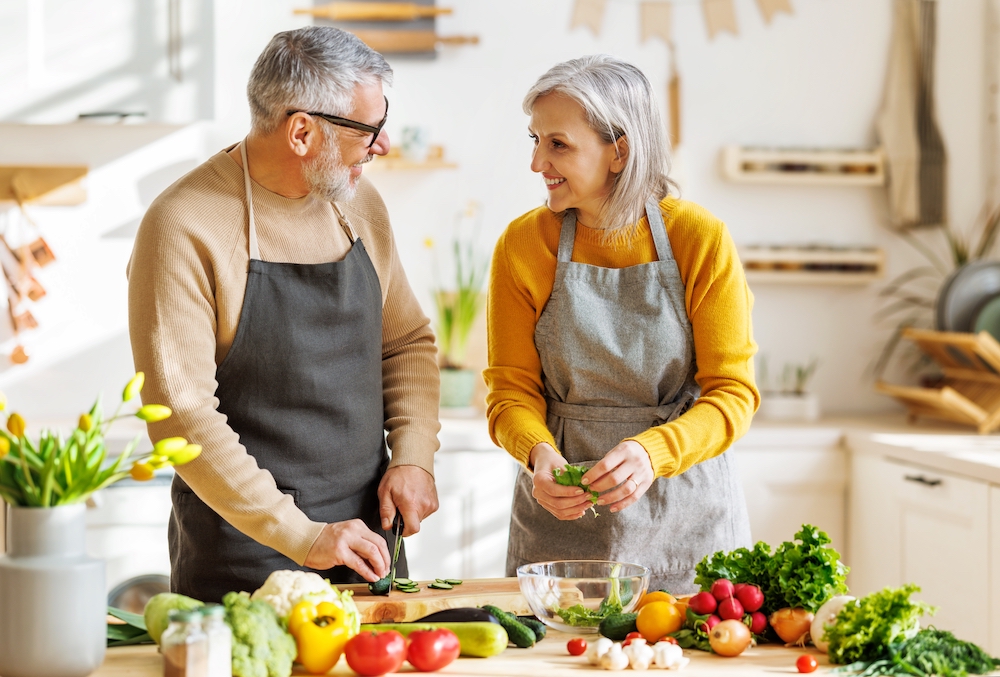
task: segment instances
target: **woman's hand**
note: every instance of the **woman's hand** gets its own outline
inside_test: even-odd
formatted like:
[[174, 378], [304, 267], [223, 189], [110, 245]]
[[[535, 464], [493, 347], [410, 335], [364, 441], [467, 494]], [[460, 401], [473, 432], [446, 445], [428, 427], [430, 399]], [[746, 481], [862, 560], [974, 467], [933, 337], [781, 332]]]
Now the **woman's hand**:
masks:
[[645, 449], [635, 441], [626, 440], [615, 447], [600, 461], [584, 474], [581, 482], [589, 488], [602, 494], [598, 500], [598, 505], [609, 505], [611, 512], [617, 512], [634, 504], [650, 487], [655, 477], [650, 458]]
[[572, 520], [580, 518], [591, 505], [589, 498], [590, 494], [579, 487], [558, 485], [554, 480], [553, 469], [564, 467], [568, 461], [547, 443], [539, 443], [530, 451], [529, 462], [533, 470], [533, 487], [532, 494], [539, 504], [557, 518], [561, 520]]

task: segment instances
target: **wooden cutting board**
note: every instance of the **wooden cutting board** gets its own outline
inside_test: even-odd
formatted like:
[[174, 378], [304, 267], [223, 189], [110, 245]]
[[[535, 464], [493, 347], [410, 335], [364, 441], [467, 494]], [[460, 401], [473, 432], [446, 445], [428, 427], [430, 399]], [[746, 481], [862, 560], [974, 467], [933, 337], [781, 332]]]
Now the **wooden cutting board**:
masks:
[[517, 614], [531, 614], [530, 608], [520, 592], [517, 579], [512, 577], [491, 579], [469, 579], [450, 590], [440, 590], [428, 588], [429, 581], [417, 581], [422, 589], [417, 593], [405, 593], [394, 589], [386, 596], [373, 596], [365, 584], [339, 585], [339, 589], [352, 591], [364, 623], [395, 622], [409, 622], [440, 610], [467, 607], [478, 607], [489, 604]]

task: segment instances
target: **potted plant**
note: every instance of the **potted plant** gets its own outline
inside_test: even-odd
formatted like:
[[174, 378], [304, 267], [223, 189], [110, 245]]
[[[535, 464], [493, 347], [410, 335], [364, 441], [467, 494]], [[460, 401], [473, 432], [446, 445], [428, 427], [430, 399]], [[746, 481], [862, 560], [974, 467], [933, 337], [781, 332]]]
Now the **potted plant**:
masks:
[[814, 357], [808, 364], [785, 363], [777, 387], [771, 388], [766, 357], [761, 356], [759, 363], [759, 379], [761, 394], [761, 402], [757, 414], [763, 420], [814, 421], [819, 418], [820, 411], [818, 398], [815, 394], [807, 392], [808, 383], [815, 372], [818, 362]]
[[[469, 365], [467, 357], [468, 342], [471, 330], [484, 305], [484, 288], [489, 260], [479, 251], [478, 240], [481, 218], [478, 203], [470, 202], [469, 206], [456, 217], [454, 233], [450, 245], [451, 262], [445, 268], [451, 275], [451, 283], [443, 284], [440, 279], [441, 266], [433, 265], [435, 283], [432, 293], [436, 310], [436, 324], [441, 382], [440, 405], [444, 408], [462, 408], [470, 406], [478, 375]], [[429, 238], [424, 243], [433, 250], [434, 242]]]
[[[120, 413], [123, 405], [137, 397], [145, 379], [140, 371], [128, 382], [115, 415], [105, 419], [98, 399], [87, 413], [81, 414], [76, 428], [65, 438], [56, 431], [44, 430], [34, 440], [27, 435], [27, 424], [19, 413], [7, 413], [5, 430], [0, 430], [0, 497], [8, 506], [7, 553], [0, 558], [0, 673], [6, 677], [82, 677], [97, 669], [104, 659], [107, 605], [104, 561], [88, 557], [85, 550], [85, 503], [93, 493], [127, 477], [140, 481], [150, 480], [157, 469], [188, 462], [200, 455], [201, 447], [178, 437], [159, 440], [150, 452], [133, 457], [138, 435], [116, 458], [109, 458], [104, 439], [107, 429], [116, 419], [131, 415], [152, 423], [170, 417], [169, 407], [150, 403], [129, 414]], [[6, 411], [6, 402], [0, 395], [0, 411]]]

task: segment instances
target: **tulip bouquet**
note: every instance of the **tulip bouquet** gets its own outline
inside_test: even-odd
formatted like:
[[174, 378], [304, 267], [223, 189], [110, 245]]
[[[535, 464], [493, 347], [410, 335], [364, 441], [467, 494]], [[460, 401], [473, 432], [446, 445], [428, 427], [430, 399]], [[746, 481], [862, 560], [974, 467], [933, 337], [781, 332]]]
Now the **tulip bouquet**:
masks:
[[[43, 430], [35, 442], [26, 436], [26, 422], [19, 413], [10, 413], [6, 420], [6, 430], [0, 430], [0, 498], [12, 505], [26, 507], [49, 507], [77, 503], [85, 500], [93, 493], [129, 476], [138, 482], [151, 479], [157, 469], [189, 462], [201, 454], [201, 447], [177, 436], [158, 441], [150, 452], [134, 457], [133, 452], [139, 441], [139, 435], [115, 458], [109, 460], [104, 435], [116, 419], [134, 416], [146, 422], [162, 421], [173, 413], [168, 407], [157, 404], [147, 404], [130, 413], [122, 413], [123, 406], [138, 395], [144, 383], [144, 374], [138, 371], [125, 387], [121, 402], [112, 417], [104, 419], [99, 398], [87, 413], [81, 415], [75, 430], [65, 439], [55, 431]], [[0, 395], [0, 411], [6, 410], [6, 402]]]

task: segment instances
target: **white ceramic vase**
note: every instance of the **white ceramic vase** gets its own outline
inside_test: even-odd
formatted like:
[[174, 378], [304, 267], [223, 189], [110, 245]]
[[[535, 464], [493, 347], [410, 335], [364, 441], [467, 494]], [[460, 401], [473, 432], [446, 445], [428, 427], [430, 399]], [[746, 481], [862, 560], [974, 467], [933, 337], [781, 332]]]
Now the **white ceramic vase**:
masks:
[[0, 674], [4, 677], [84, 677], [97, 669], [103, 662], [106, 645], [107, 604], [104, 561], [87, 556], [85, 549], [85, 504], [49, 508], [9, 507], [7, 523], [7, 554], [0, 558]]
[[819, 401], [816, 395], [808, 393], [788, 393], [767, 392], [762, 393], [760, 406], [757, 413], [758, 417], [765, 420], [782, 421], [817, 421], [820, 415]]

